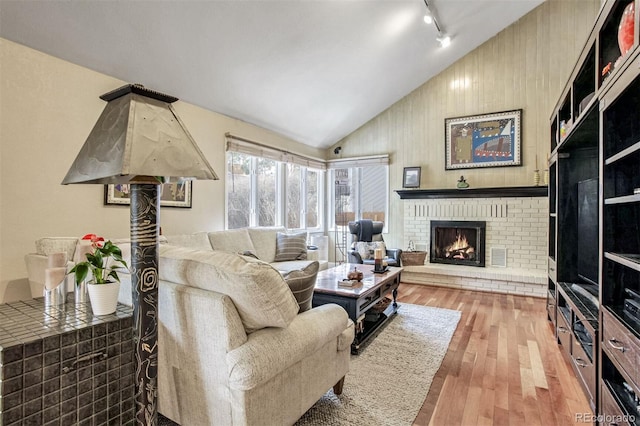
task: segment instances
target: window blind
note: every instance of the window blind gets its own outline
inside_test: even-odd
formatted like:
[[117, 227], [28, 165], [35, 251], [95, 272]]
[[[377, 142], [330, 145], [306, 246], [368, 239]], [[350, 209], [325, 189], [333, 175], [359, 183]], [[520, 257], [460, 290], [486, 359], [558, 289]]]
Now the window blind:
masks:
[[285, 163], [290, 163], [309, 168], [320, 170], [327, 170], [326, 161], [293, 153], [233, 135], [226, 133], [226, 150], [230, 151], [277, 161]]
[[354, 157], [350, 158], [329, 160], [327, 162], [327, 167], [330, 169], [338, 169], [373, 166], [388, 165], [389, 163], [389, 155], [376, 155], [374, 156], [358, 157]]

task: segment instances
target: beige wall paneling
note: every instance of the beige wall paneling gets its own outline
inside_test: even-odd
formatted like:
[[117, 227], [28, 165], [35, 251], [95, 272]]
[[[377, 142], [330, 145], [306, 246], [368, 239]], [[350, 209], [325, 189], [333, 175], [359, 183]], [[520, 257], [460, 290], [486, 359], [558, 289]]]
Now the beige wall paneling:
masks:
[[[343, 147], [341, 157], [389, 153], [391, 158], [390, 175], [390, 212], [389, 235], [385, 237], [391, 246], [398, 247], [403, 241], [403, 216], [402, 202], [392, 190], [401, 189], [403, 167], [422, 166], [422, 188], [454, 188], [459, 175], [464, 175], [472, 187], [533, 186], [533, 173], [537, 166], [542, 175], [549, 150], [548, 134], [549, 118], [553, 107], [568, 78], [592, 27], [600, 7], [600, 0], [548, 0], [540, 6], [421, 86], [335, 145]], [[495, 112], [523, 108], [522, 147], [523, 166], [444, 171], [444, 118]], [[333, 147], [327, 152], [330, 158]]]

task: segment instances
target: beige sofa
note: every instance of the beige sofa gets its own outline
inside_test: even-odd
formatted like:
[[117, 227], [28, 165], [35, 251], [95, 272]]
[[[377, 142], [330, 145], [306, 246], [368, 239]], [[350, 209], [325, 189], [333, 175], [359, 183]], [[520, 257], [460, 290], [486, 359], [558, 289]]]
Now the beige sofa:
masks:
[[[276, 261], [277, 247], [277, 233], [287, 233], [284, 227], [257, 227], [213, 232], [200, 232], [189, 234], [161, 236], [159, 240], [160, 244], [168, 243], [183, 247], [207, 250], [217, 250], [236, 253], [251, 253], [261, 260], [271, 264], [282, 273], [305, 268], [312, 260], [318, 260], [315, 250], [305, 252], [306, 259]], [[35, 251], [26, 255], [25, 260], [31, 293], [34, 298], [43, 296], [45, 273], [47, 265], [47, 255], [58, 252], [66, 252], [69, 260], [68, 268], [71, 268], [77, 258], [76, 249], [80, 238], [72, 237], [44, 237], [35, 241]], [[130, 264], [130, 240], [125, 238], [111, 240], [122, 249], [125, 260]], [[319, 270], [327, 269], [328, 260], [319, 261]], [[72, 280], [68, 280], [69, 290], [72, 290]]]
[[[283, 229], [261, 228], [162, 237], [159, 250], [158, 407], [160, 413], [182, 425], [291, 425], [332, 387], [338, 394], [349, 367], [350, 348], [354, 335], [354, 327], [345, 310], [337, 305], [325, 305], [300, 313], [298, 304], [283, 275], [285, 271], [303, 269], [313, 263], [313, 259], [278, 262], [275, 237]], [[37, 241], [37, 253], [25, 256], [31, 275], [44, 275], [47, 253], [69, 250], [68, 255], [73, 258], [75, 241], [52, 238]], [[129, 274], [119, 273], [121, 280], [119, 302], [131, 305], [131, 282]], [[117, 240], [128, 263], [130, 250], [126, 240]], [[238, 252], [252, 252], [259, 260]]]
[[[167, 235], [166, 239], [169, 244], [197, 249], [210, 250], [217, 250], [236, 253], [251, 253], [261, 260], [268, 263], [281, 272], [286, 272], [303, 268], [313, 260], [318, 260], [315, 251], [306, 251], [302, 259], [293, 259], [294, 255], [283, 257], [290, 260], [278, 260], [278, 244], [277, 237], [278, 233], [286, 234], [285, 227], [256, 227], [212, 232], [200, 232], [191, 234], [175, 235]], [[329, 266], [327, 260], [319, 261], [321, 271]], [[303, 231], [302, 236], [304, 243], [300, 250], [304, 250], [306, 246], [307, 234]], [[292, 233], [287, 235], [294, 237], [301, 234]]]
[[[282, 275], [270, 265], [259, 260], [229, 252], [191, 249], [167, 244], [160, 246], [159, 273], [159, 323], [158, 408], [160, 413], [182, 425], [290, 425], [306, 412], [321, 396], [334, 386], [338, 394], [349, 367], [350, 346], [354, 336], [354, 327], [343, 308], [336, 305], [323, 305], [298, 314], [298, 305]], [[130, 279], [122, 280], [121, 302], [131, 304]]]

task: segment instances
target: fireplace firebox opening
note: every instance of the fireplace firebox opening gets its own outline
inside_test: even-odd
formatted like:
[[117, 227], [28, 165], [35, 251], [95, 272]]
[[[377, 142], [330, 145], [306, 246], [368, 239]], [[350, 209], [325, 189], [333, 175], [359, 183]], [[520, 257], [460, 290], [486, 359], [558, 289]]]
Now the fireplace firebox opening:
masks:
[[431, 231], [430, 262], [485, 267], [485, 239], [486, 221], [431, 221]]

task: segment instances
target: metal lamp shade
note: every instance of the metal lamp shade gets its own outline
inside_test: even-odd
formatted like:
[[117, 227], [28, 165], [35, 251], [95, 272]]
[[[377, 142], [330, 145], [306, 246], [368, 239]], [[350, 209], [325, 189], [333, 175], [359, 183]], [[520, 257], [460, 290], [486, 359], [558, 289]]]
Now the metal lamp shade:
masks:
[[163, 183], [175, 180], [196, 179], [217, 180], [218, 178], [171, 105], [177, 99], [145, 88], [139, 85], [127, 85], [101, 96], [101, 99], [108, 101], [106, 106], [64, 179], [62, 184], [86, 183], [107, 184], [148, 183]]

